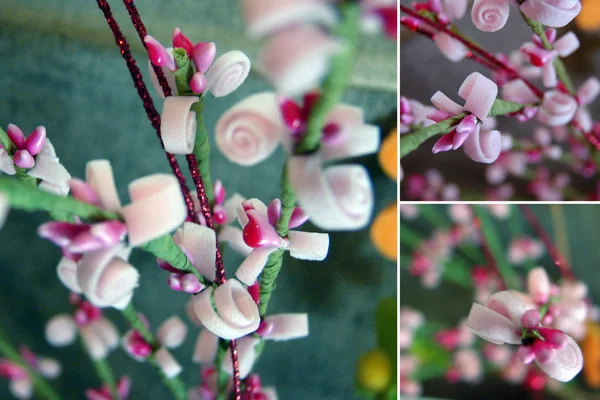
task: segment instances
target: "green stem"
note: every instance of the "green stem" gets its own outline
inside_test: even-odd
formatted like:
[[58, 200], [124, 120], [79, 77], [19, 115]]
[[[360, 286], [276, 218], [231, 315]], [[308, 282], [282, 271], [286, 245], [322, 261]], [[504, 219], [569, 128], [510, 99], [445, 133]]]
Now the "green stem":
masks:
[[104, 385], [108, 387], [111, 393], [112, 399], [119, 399], [118, 393], [114, 376], [109, 364], [103, 357], [102, 359], [93, 360], [94, 366], [99, 377], [104, 384]]
[[345, 0], [339, 5], [342, 22], [334, 28], [333, 33], [344, 42], [344, 49], [332, 58], [330, 70], [321, 87], [321, 95], [312, 109], [305, 134], [295, 149], [295, 154], [310, 154], [319, 148], [323, 129], [330, 111], [341, 99], [354, 65], [353, 60], [359, 31], [358, 26], [360, 19], [360, 7], [358, 2]]
[[165, 235], [140, 246], [140, 248], [151, 253], [155, 256], [167, 262], [173, 267], [185, 272], [194, 274], [203, 285], [208, 285], [209, 283], [198, 271], [191, 263], [183, 252], [174, 242], [170, 235]]
[[210, 154], [210, 146], [209, 139], [203, 116], [203, 110], [204, 96], [200, 97], [200, 101], [192, 105], [191, 110], [195, 112], [197, 125], [196, 130], [196, 135], [193, 152], [198, 161], [198, 168], [204, 184], [204, 189], [207, 197], [212, 204], [214, 200], [213, 187], [209, 168]]
[[34, 371], [32, 369], [23, 359], [17, 350], [15, 350], [5, 338], [3, 332], [0, 331], [0, 352], [6, 357], [26, 370], [28, 375], [32, 381], [36, 391], [40, 397], [49, 400], [60, 400], [60, 396], [56, 393], [45, 379]]
[[439, 229], [450, 228], [451, 224], [450, 220], [441, 212], [439, 210], [437, 205], [420, 205], [420, 213], [434, 228]]
[[[463, 118], [467, 116], [467, 113], [462, 113], [455, 116], [418, 130], [404, 136], [400, 139], [400, 158], [402, 158], [416, 149], [424, 142], [430, 138], [442, 133], [446, 133], [461, 122]], [[493, 117], [517, 112], [530, 105], [528, 104], [523, 104], [496, 99], [487, 117]]]

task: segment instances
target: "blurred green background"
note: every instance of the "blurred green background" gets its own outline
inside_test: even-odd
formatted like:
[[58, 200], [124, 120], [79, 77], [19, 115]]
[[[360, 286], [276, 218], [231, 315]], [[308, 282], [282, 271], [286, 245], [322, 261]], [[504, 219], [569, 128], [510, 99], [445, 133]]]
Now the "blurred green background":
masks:
[[[532, 204], [531, 208], [540, 221], [545, 230], [553, 239], [555, 245], [559, 244], [559, 234], [567, 238], [568, 247], [561, 252], [568, 260], [576, 277], [588, 285], [590, 298], [597, 304], [600, 297], [600, 279], [598, 279], [598, 263], [600, 259], [600, 205], [592, 204], [573, 205], [569, 204], [542, 205]], [[402, 307], [409, 306], [422, 311], [428, 321], [440, 322], [450, 326], [456, 326], [460, 320], [466, 317], [473, 302], [473, 291], [443, 281], [438, 288], [428, 289], [423, 287], [418, 277], [411, 276], [406, 269], [410, 260], [411, 252], [402, 238], [402, 229], [400, 235], [400, 259], [401, 263], [400, 284], [400, 301]], [[448, 384], [444, 378], [423, 382], [424, 395], [449, 399], [463, 400], [530, 399], [529, 395], [518, 386], [512, 385], [493, 376], [486, 376], [480, 385], [471, 385], [466, 383]], [[413, 221], [401, 219], [401, 225], [427, 238], [431, 237], [435, 229], [439, 229], [440, 225], [434, 225], [422, 216]], [[493, 224], [506, 250], [511, 239], [515, 237], [509, 220], [501, 221], [492, 216]], [[518, 228], [524, 236], [537, 237], [515, 204], [510, 211], [515, 214]], [[544, 267], [555, 283], [560, 276], [550, 256], [546, 253], [536, 264]], [[448, 205], [419, 205], [432, 208], [446, 218], [449, 226]], [[585, 385], [580, 373], [575, 382], [584, 389]], [[584, 399], [600, 399], [600, 393], [595, 393]], [[521, 276], [526, 276], [522, 268], [517, 268]]]
[[[153, 173], [170, 171], [111, 33], [94, 0], [0, 0], [0, 126], [15, 123], [28, 133], [40, 124], [45, 126], [62, 162], [74, 177], [83, 177], [87, 160], [109, 158], [115, 170], [116, 183], [122, 200], [127, 203], [127, 186], [132, 180]], [[269, 312], [308, 312], [311, 333], [308, 338], [285, 343], [269, 343], [256, 367], [266, 386], [275, 385], [281, 399], [353, 399], [354, 367], [359, 355], [375, 346], [373, 313], [380, 298], [396, 294], [396, 264], [381, 257], [370, 242], [368, 231], [331, 234], [330, 256], [322, 263], [301, 262], [286, 257]], [[55, 273], [61, 251], [36, 235], [36, 227], [49, 218], [45, 215], [11, 211], [6, 225], [0, 232], [0, 267], [4, 273], [0, 286], [0, 324], [13, 344], [27, 344], [36, 352], [60, 359], [65, 371], [54, 385], [66, 399], [81, 399], [84, 388], [100, 386], [90, 362], [77, 344], [61, 349], [50, 347], [43, 338], [44, 323], [55, 314], [70, 310], [67, 289], [61, 285]], [[244, 36], [238, 1], [146, 0], [137, 5], [151, 35], [168, 44], [173, 27], [179, 26], [192, 41], [216, 41], [218, 55], [235, 48], [245, 51], [253, 60], [259, 44]], [[384, 136], [396, 123], [396, 43], [382, 38], [364, 37], [345, 102], [364, 106], [368, 122], [381, 124]], [[266, 163], [243, 168], [227, 162], [214, 146], [210, 161], [213, 177], [222, 180], [229, 194], [236, 192], [268, 201], [279, 195], [279, 178], [284, 155], [280, 148]], [[148, 255], [136, 250], [130, 260], [143, 275], [133, 303], [147, 315], [154, 329], [172, 313], [181, 313], [189, 296], [167, 289], [167, 276]], [[163, 399], [169, 396], [152, 367], [134, 361], [118, 349], [108, 357], [117, 375], [126, 373], [133, 377], [132, 399]], [[205, 108], [207, 127], [212, 130], [221, 112], [250, 94], [271, 88], [259, 75], [253, 72], [244, 85], [230, 96], [218, 99], [209, 96]], [[369, 167], [375, 190], [377, 212], [396, 199], [397, 186], [382, 173], [374, 155], [357, 160]], [[190, 325], [190, 334], [183, 347], [173, 352], [185, 368], [182, 378], [192, 386], [199, 382], [199, 368], [190, 362], [198, 330]], [[111, 6], [130, 43], [143, 73], [147, 73], [147, 61], [122, 3], [114, 0]], [[242, 258], [228, 250], [223, 254], [230, 276]], [[106, 313], [124, 331], [126, 326], [118, 313], [111, 309]], [[6, 380], [0, 380], [0, 398], [9, 398]], [[317, 230], [308, 224], [306, 230]]]

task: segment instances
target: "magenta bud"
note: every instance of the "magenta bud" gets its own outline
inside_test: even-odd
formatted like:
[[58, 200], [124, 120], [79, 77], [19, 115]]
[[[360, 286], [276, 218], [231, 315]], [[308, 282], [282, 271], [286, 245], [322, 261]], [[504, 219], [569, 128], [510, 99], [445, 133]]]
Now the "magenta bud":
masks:
[[416, 31], [422, 23], [421, 21], [413, 17], [408, 16], [404, 16], [400, 18], [400, 22], [404, 24], [410, 29], [413, 31]]
[[157, 264], [160, 268], [169, 272], [171, 272], [176, 273], [181, 271], [177, 269], [172, 266], [167, 262], [159, 258], [157, 258]]
[[464, 118], [461, 121], [456, 127], [455, 130], [456, 128], [457, 133], [464, 133], [469, 134], [475, 131], [477, 120], [477, 119], [473, 114], [469, 114]]
[[252, 285], [248, 287], [248, 291], [255, 303], [258, 304], [260, 303], [260, 285], [258, 281]]
[[89, 230], [89, 225], [85, 224], [77, 224], [59, 221], [53, 221], [43, 224], [38, 227], [38, 235], [41, 237], [49, 240], [60, 247], [68, 246], [71, 242], [74, 239], [80, 234]]
[[401, 114], [400, 117], [400, 123], [403, 125], [409, 125], [413, 123], [415, 119], [415, 117], [411, 114]]
[[183, 274], [179, 272], [175, 272], [177, 273], [171, 273], [168, 278], [168, 284], [171, 289], [177, 291], [182, 291], [181, 278]]
[[292, 99], [288, 98], [280, 98], [279, 101], [279, 105], [282, 116], [285, 123], [288, 128], [294, 133], [299, 133], [305, 130], [305, 116], [303, 111]]
[[272, 322], [270, 323], [264, 320], [262, 320], [259, 325], [255, 333], [261, 336], [265, 336], [273, 332], [274, 326]]
[[538, 330], [538, 331], [550, 346], [555, 349], [560, 349], [564, 347], [567, 343], [568, 339], [567, 335], [561, 331], [554, 329], [542, 328]]
[[330, 145], [338, 145], [343, 143], [345, 136], [341, 134], [342, 132], [341, 128], [338, 124], [334, 123], [327, 123], [323, 129], [323, 133], [322, 138], [323, 142]]
[[172, 71], [176, 71], [177, 69], [175, 62], [168, 53], [164, 46], [150, 35], [147, 35], [144, 39], [150, 60], [152, 64], [158, 67], [165, 67]]
[[306, 222], [309, 218], [310, 217], [306, 214], [304, 212], [300, 207], [295, 207], [292, 213], [289, 224], [289, 229], [293, 229], [300, 226]]
[[447, 15], [443, 13], [439, 13], [438, 15], [437, 13], [437, 18], [439, 22], [443, 25], [445, 25], [449, 24], [450, 20], [448, 16]]
[[275, 227], [279, 218], [281, 213], [282, 205], [281, 200], [276, 198], [270, 202], [268, 206], [267, 211], [268, 220], [271, 226]]
[[76, 236], [68, 246], [68, 250], [72, 253], [85, 253], [98, 250], [106, 247], [105, 243], [101, 240], [92, 235], [91, 232], [84, 232]]
[[176, 27], [173, 32], [172, 36], [172, 40], [173, 48], [181, 48], [185, 50], [187, 54], [191, 54], [193, 48], [193, 44], [181, 31], [179, 27]]
[[411, 107], [410, 103], [406, 97], [402, 96], [401, 95], [400, 102], [400, 113], [403, 114], [409, 114], [411, 111]]
[[523, 364], [529, 364], [534, 361], [535, 357], [535, 354], [531, 346], [520, 346], [517, 352], [517, 355], [520, 360]]
[[225, 224], [227, 218], [227, 214], [225, 210], [219, 205], [217, 205], [213, 207], [213, 221], [217, 224], [221, 225]]
[[535, 353], [535, 357], [537, 361], [543, 364], [551, 362], [556, 357], [556, 352], [552, 346], [546, 342], [541, 340], [536, 340], [533, 344], [532, 348], [534, 353]]
[[20, 168], [30, 169], [31, 168], [35, 165], [35, 161], [31, 154], [26, 150], [18, 150], [14, 155], [13, 160], [15, 165]]
[[280, 248], [285, 246], [285, 242], [278, 234], [274, 227], [270, 225], [267, 218], [260, 214], [255, 210], [247, 210], [246, 214], [249, 220], [243, 230], [243, 241], [249, 246], [253, 248], [266, 248], [273, 247]]
[[136, 338], [129, 341], [127, 347], [129, 352], [133, 355], [139, 358], [146, 358], [152, 353], [152, 349], [150, 345], [146, 341], [142, 340]]
[[23, 133], [19, 127], [13, 124], [9, 124], [7, 128], [7, 134], [12, 143], [19, 149], [23, 149], [24, 148], [25, 138]]
[[25, 141], [25, 149], [33, 156], [37, 155], [43, 148], [46, 141], [46, 129], [42, 126], [38, 126], [27, 138]]
[[531, 64], [537, 67], [541, 67], [545, 65], [550, 61], [551, 61], [554, 55], [551, 51], [546, 50], [535, 47], [530, 47], [532, 48], [527, 48], [523, 49], [523, 53], [529, 57]]
[[96, 238], [106, 245], [113, 245], [119, 243], [123, 239], [127, 232], [126, 225], [120, 221], [116, 220], [93, 224], [91, 227], [90, 233]]
[[206, 77], [203, 72], [198, 71], [193, 74], [193, 75], [189, 82], [190, 89], [191, 89], [193, 93], [200, 94], [204, 92], [206, 90], [207, 86], [207, 81]]
[[214, 199], [215, 203], [215, 204], [220, 205], [224, 202], [226, 196], [226, 192], [224, 187], [221, 181], [220, 180], [216, 180], [213, 184]]
[[449, 118], [453, 117], [454, 115], [442, 110], [436, 110], [431, 112], [426, 115], [426, 118], [438, 123]]
[[522, 315], [521, 320], [522, 325], [527, 329], [533, 329], [537, 328], [540, 322], [540, 317], [538, 311], [533, 309], [529, 309], [531, 310], [528, 310]]
[[213, 62], [216, 55], [216, 47], [215, 43], [211, 42], [200, 42], [193, 47], [191, 54], [192, 59], [195, 65], [197, 70], [204, 73], [209, 69]]
[[433, 149], [432, 147], [432, 152], [435, 154], [442, 152], [449, 151], [453, 149], [453, 144], [455, 133], [455, 131], [451, 131], [450, 133], [444, 135], [435, 143]]
[[93, 188], [88, 184], [84, 181], [79, 179], [74, 178], [69, 181], [69, 184], [72, 196], [78, 200], [100, 207], [101, 207], [101, 202], [97, 194]]
[[197, 293], [201, 291], [204, 287], [199, 281], [197, 277], [194, 274], [188, 273], [183, 275], [180, 279], [181, 287], [184, 292], [189, 293]]

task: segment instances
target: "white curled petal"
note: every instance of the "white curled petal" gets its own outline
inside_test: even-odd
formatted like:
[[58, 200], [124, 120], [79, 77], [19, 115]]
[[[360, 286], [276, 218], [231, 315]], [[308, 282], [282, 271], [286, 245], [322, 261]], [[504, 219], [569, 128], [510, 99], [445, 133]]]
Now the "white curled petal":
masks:
[[374, 153], [378, 150], [380, 142], [380, 132], [378, 126], [366, 124], [359, 124], [361, 125], [345, 126], [341, 128], [339, 143], [337, 141], [333, 143], [323, 143], [320, 152], [321, 156], [323, 160], [336, 160], [353, 157], [357, 157]]
[[40, 154], [36, 155], [36, 162], [34, 167], [27, 172], [27, 175], [37, 178], [49, 183], [53, 186], [58, 189], [59, 194], [63, 196], [67, 195], [69, 191], [69, 183], [71, 176], [65, 168], [59, 161], [57, 158]]
[[241, 264], [235, 274], [236, 278], [250, 287], [256, 280], [264, 268], [270, 254], [276, 250], [275, 248], [268, 248], [266, 249], [253, 249], [252, 251]]
[[481, 130], [479, 124], [478, 124], [475, 131], [469, 135], [463, 146], [466, 154], [474, 161], [489, 164], [497, 160], [502, 150], [502, 136], [500, 132], [496, 130], [489, 131]]
[[181, 319], [177, 316], [173, 316], [162, 323], [159, 328], [157, 332], [157, 337], [161, 344], [165, 347], [170, 349], [179, 347], [185, 340], [187, 336], [187, 327]]
[[580, 46], [579, 40], [574, 32], [568, 32], [560, 38], [553, 43], [553, 47], [558, 53], [562, 57], [566, 57], [570, 55], [576, 51]]
[[15, 167], [13, 161], [8, 154], [3, 148], [0, 148], [0, 171], [1, 171], [6, 174], [11, 175], [17, 174], [16, 173]]
[[[256, 356], [255, 349], [256, 343], [257, 345], [260, 340], [254, 337], [249, 336], [241, 338], [237, 342], [238, 357], [240, 378], [243, 379], [250, 373]], [[228, 374], [233, 376], [233, 371], [231, 355], [231, 350], [229, 349], [224, 356], [222, 364], [222, 370]]]
[[193, 151], [196, 135], [196, 113], [191, 110], [192, 105], [198, 102], [199, 98], [195, 96], [170, 96], [165, 99], [161, 115], [161, 132], [164, 145], [165, 151], [175, 154], [189, 154]]
[[519, 332], [519, 327], [506, 317], [488, 308], [476, 303], [474, 303], [470, 311], [467, 321], [467, 327], [475, 334], [483, 339], [492, 343], [500, 345], [505, 343], [512, 344], [521, 344], [521, 338]]
[[237, 193], [235, 193], [223, 202], [222, 207], [226, 214], [226, 219], [224, 225], [228, 225], [236, 219], [236, 209], [246, 198]]
[[288, 234], [289, 240], [289, 244], [285, 249], [289, 251], [291, 256], [295, 258], [305, 260], [320, 261], [325, 259], [327, 255], [329, 246], [329, 235], [324, 233], [296, 231], [289, 231]]
[[173, 240], [179, 247], [184, 248], [191, 257], [191, 262], [198, 272], [209, 280], [214, 282], [216, 271], [215, 267], [216, 257], [216, 240], [215, 231], [205, 226], [189, 222], [185, 222], [182, 227], [178, 229], [173, 236]]
[[370, 179], [364, 167], [357, 165], [345, 165], [328, 167], [325, 171], [321, 169], [321, 161], [318, 155], [310, 156], [293, 156], [288, 161], [288, 171], [290, 182], [297, 195], [299, 203], [303, 210], [309, 217], [312, 223], [322, 229], [329, 230], [358, 230], [366, 226], [369, 222], [373, 206], [373, 194]]
[[337, 20], [336, 15], [331, 5], [319, 0], [242, 0], [242, 6], [243, 14], [247, 27], [248, 33], [253, 37], [260, 38], [273, 33], [280, 29], [297, 24], [310, 23], [314, 23], [323, 24], [329, 26], [334, 24]]
[[456, 115], [461, 113], [464, 111], [463, 107], [459, 105], [443, 93], [441, 91], [437, 91], [430, 99], [433, 105], [440, 110], [445, 111], [451, 114]]
[[467, 47], [462, 43], [454, 38], [445, 33], [436, 33], [433, 38], [435, 43], [442, 54], [451, 61], [456, 63], [464, 59], [469, 51]]
[[556, 90], [552, 91], [549, 91], [544, 94], [544, 97], [538, 113], [538, 119], [547, 125], [552, 126], [558, 126], [565, 125], [572, 120], [578, 107], [576, 100], [571, 96]]
[[129, 191], [132, 203], [122, 208], [121, 213], [127, 226], [129, 244], [134, 247], [150, 241], [168, 233], [181, 225], [187, 217], [187, 212], [178, 181], [174, 176], [165, 174], [156, 174], [133, 181], [129, 186]]
[[166, 348], [162, 347], [157, 351], [155, 352], [154, 357], [156, 362], [160, 367], [162, 371], [167, 378], [173, 378], [180, 374], [182, 370], [181, 366], [169, 351]]
[[557, 28], [565, 26], [575, 18], [580, 12], [582, 7], [579, 0], [527, 0], [519, 6], [520, 10], [527, 16], [532, 19], [539, 22], [544, 25]]
[[[236, 339], [256, 330], [260, 322], [260, 316], [258, 311], [258, 307], [246, 289], [239, 282], [230, 279], [213, 291], [209, 289], [202, 292], [194, 298], [194, 311], [203, 325], [209, 330], [218, 336], [225, 339]], [[217, 311], [214, 311], [211, 300], [212, 295]]]
[[219, 337], [213, 333], [208, 330], [203, 329], [199, 335], [197, 340], [195, 346], [193, 357], [193, 362], [203, 364], [212, 364], [217, 352], [218, 348]]
[[570, 382], [582, 369], [584, 360], [581, 350], [573, 338], [567, 335], [567, 343], [563, 348], [556, 350], [554, 359], [548, 363], [541, 363], [536, 360], [539, 367], [550, 377], [562, 382]]
[[74, 342], [77, 336], [78, 329], [71, 315], [67, 314], [58, 314], [48, 321], [45, 327], [45, 336], [47, 341], [53, 346], [60, 347], [68, 345]]
[[102, 340], [109, 350], [113, 350], [117, 348], [120, 340], [118, 331], [114, 324], [109, 320], [103, 317], [93, 321], [88, 325], [93, 332]]
[[279, 314], [267, 316], [264, 321], [268, 324], [272, 325], [272, 330], [267, 334], [262, 335], [265, 339], [276, 340], [274, 341], [295, 339], [308, 336], [309, 332], [308, 321], [308, 316], [304, 313], [300, 313], [296, 314]]
[[[521, 103], [534, 103], [538, 101], [537, 95], [525, 84], [523, 80], [519, 79], [509, 81], [502, 86], [502, 99]], [[487, 122], [490, 118], [486, 119], [486, 123]]]
[[282, 118], [275, 94], [271, 92], [261, 92], [248, 97], [227, 110], [218, 120], [215, 130], [215, 140], [218, 148], [228, 160], [239, 165], [253, 165], [266, 159], [273, 153], [283, 136], [287, 134], [287, 128]]
[[331, 57], [343, 49], [341, 42], [313, 25], [291, 27], [273, 35], [263, 47], [258, 57], [260, 68], [279, 93], [293, 96], [300, 94], [317, 86], [328, 71]]
[[222, 227], [218, 237], [220, 243], [224, 242], [229, 244], [234, 251], [242, 255], [247, 256], [253, 251], [253, 248], [247, 245], [246, 244], [243, 239], [242, 230], [229, 226]]
[[80, 334], [85, 347], [88, 352], [90, 356], [93, 360], [97, 360], [105, 358], [108, 353], [108, 348], [102, 339], [96, 335], [96, 333], [90, 328], [86, 326], [80, 328]]
[[486, 32], [496, 32], [504, 27], [509, 17], [509, 0], [475, 0], [472, 9], [471, 15], [473, 23], [479, 30]]
[[39, 357], [38, 362], [37, 369], [40, 373], [43, 376], [50, 379], [54, 379], [58, 377], [62, 372], [62, 368], [59, 362], [53, 358], [45, 357]]
[[86, 170], [86, 181], [95, 191], [99, 198], [103, 208], [107, 211], [111, 211], [115, 212], [119, 210], [121, 206], [120, 200], [117, 193], [114, 180], [112, 168], [109, 161], [105, 160], [95, 160], [87, 163]]
[[473, 72], [465, 79], [458, 92], [459, 96], [465, 100], [464, 109], [472, 113], [481, 120], [485, 120], [487, 117], [491, 109], [498, 94], [498, 88], [497, 84], [488, 78], [477, 72]]
[[238, 50], [234, 50], [226, 53], [217, 58], [206, 73], [207, 89], [216, 97], [226, 96], [236, 90], [246, 79], [250, 71], [250, 61], [244, 53]]
[[265, 400], [278, 400], [277, 392], [276, 391], [274, 387], [263, 387], [261, 390], [261, 392], [265, 398]]
[[493, 294], [488, 298], [486, 306], [489, 308], [511, 320], [515, 325], [519, 326], [521, 323], [521, 316], [527, 311], [527, 307], [520, 296], [516, 292], [510, 291], [502, 291]]
[[77, 281], [77, 272], [78, 264], [74, 261], [66, 257], [62, 257], [57, 267], [57, 274], [61, 282], [70, 290], [76, 293], [81, 293], [81, 289]]

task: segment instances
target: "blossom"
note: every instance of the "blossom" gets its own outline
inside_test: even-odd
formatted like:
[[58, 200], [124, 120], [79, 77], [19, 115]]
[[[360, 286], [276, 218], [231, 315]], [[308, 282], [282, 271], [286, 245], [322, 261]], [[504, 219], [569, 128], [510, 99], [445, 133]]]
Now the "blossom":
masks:
[[400, 132], [401, 134], [409, 132], [412, 126], [421, 126], [426, 127], [435, 123], [434, 121], [427, 118], [427, 115], [436, 110], [433, 107], [424, 105], [417, 101], [401, 96], [400, 99]]
[[474, 25], [479, 29], [486, 32], [494, 32], [499, 30], [504, 27], [508, 19], [509, 13], [509, 5], [511, 2], [507, 0], [475, 0], [471, 12], [471, 17]]
[[[33, 380], [26, 368], [20, 364], [6, 358], [0, 358], [0, 375], [8, 379], [10, 392], [18, 399], [28, 399], [32, 397], [34, 387]], [[47, 357], [41, 357], [34, 354], [29, 348], [22, 346], [20, 350], [20, 354], [30, 369], [46, 378], [53, 379], [58, 377], [62, 370], [61, 366], [55, 359]]]
[[[173, 316], [164, 321], [158, 328], [156, 337], [158, 342], [162, 348], [173, 349], [180, 347], [186, 339], [188, 331], [187, 327], [179, 317]], [[142, 334], [136, 330], [131, 329], [122, 337], [122, 345], [126, 352], [133, 358], [138, 361], [142, 361], [152, 354], [152, 348], [151, 344], [147, 342]], [[145, 317], [142, 316], [142, 321], [149, 330], [149, 325]]]
[[110, 388], [106, 384], [99, 388], [92, 388], [86, 389], [85, 394], [87, 400], [125, 400], [128, 398], [131, 387], [131, 379], [127, 376], [122, 376], [116, 384], [118, 399], [113, 399], [111, 393]]
[[511, 263], [518, 265], [523, 264], [526, 260], [530, 260], [534, 261], [540, 258], [544, 253], [544, 249], [543, 245], [539, 240], [526, 236], [513, 239], [509, 245], [508, 254], [508, 258]]
[[538, 311], [534, 309], [528, 309], [519, 296], [512, 291], [503, 291], [494, 294], [488, 300], [486, 306], [474, 303], [469, 313], [467, 325], [475, 334], [488, 341], [498, 345], [506, 343], [520, 345], [519, 354], [522, 362], [527, 364], [535, 360], [538, 366], [551, 378], [564, 382], [570, 381], [581, 371], [583, 364], [583, 358], [580, 348], [572, 338], [561, 331], [542, 327], [540, 323], [540, 317]]

